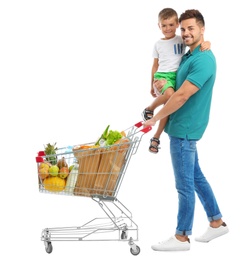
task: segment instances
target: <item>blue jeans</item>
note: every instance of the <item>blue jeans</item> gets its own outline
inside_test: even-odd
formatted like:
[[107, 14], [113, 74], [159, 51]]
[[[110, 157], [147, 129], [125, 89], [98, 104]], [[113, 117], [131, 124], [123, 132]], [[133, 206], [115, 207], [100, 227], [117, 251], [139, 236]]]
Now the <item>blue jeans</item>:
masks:
[[190, 140], [178, 138], [173, 137], [169, 136], [170, 140], [170, 150], [175, 179], [175, 183], [178, 194], [179, 204], [178, 210], [177, 223], [176, 234], [181, 235], [191, 235], [192, 231], [194, 215], [195, 203], [195, 191], [203, 206], [209, 221], [216, 220], [220, 219], [222, 217], [215, 197], [210, 185], [203, 174], [201, 170], [199, 165], [196, 144], [196, 140]]

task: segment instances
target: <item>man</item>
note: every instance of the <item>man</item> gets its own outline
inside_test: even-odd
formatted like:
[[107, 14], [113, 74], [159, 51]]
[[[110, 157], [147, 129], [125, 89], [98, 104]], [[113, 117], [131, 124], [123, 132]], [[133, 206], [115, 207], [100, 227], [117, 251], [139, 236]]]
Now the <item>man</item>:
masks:
[[[216, 75], [216, 60], [211, 50], [202, 52], [199, 49], [204, 37], [205, 25], [204, 19], [201, 13], [197, 10], [186, 10], [179, 19], [181, 34], [185, 44], [189, 47], [189, 51], [183, 57], [177, 73], [176, 84], [176, 91], [161, 110], [151, 119], [144, 123], [145, 127], [149, 125], [154, 126], [157, 121], [169, 116], [169, 120], [165, 128], [165, 132], [169, 135], [170, 141], [170, 150], [179, 202], [176, 231], [174, 236], [167, 240], [152, 246], [152, 250], [163, 251], [181, 251], [190, 249], [190, 241], [188, 237], [192, 232], [195, 204], [195, 192], [196, 192], [203, 206], [210, 224], [206, 232], [200, 237], [196, 238], [196, 241], [203, 242], [208, 242], [215, 238], [225, 234], [229, 231], [227, 225], [223, 222], [221, 213], [211, 187], [201, 171], [198, 160], [198, 155], [196, 146], [196, 142], [201, 139], [208, 124], [213, 87]], [[157, 88], [162, 89], [163, 83], [159, 80]]]

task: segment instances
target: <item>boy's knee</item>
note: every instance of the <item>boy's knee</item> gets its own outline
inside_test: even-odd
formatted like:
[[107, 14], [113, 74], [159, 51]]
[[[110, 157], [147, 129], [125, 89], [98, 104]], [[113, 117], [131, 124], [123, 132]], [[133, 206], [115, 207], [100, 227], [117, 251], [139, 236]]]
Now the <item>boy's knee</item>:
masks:
[[171, 87], [170, 87], [166, 89], [164, 93], [167, 100], [173, 95], [174, 91], [175, 90]]

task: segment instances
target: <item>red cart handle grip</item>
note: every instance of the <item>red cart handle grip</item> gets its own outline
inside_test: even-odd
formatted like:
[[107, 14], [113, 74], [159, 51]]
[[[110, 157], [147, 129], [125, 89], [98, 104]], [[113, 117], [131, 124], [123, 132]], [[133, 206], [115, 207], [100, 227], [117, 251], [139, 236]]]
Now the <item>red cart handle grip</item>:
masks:
[[39, 150], [38, 155], [36, 158], [36, 162], [39, 163], [43, 162], [44, 161], [43, 156], [45, 156], [45, 152], [44, 151], [40, 151]]
[[[143, 129], [139, 130], [144, 133], [148, 133], [152, 128], [151, 126], [146, 126], [148, 127], [144, 127]], [[134, 125], [134, 126], [138, 128], [142, 126], [143, 126], [143, 125], [142, 121], [139, 122]]]

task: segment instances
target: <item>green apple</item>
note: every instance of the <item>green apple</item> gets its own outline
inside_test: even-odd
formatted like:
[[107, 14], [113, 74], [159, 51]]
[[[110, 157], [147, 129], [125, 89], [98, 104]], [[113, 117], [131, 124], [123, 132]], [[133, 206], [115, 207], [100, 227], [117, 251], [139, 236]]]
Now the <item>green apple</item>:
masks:
[[55, 177], [56, 176], [58, 175], [59, 171], [59, 167], [56, 165], [52, 165], [49, 169], [49, 173], [50, 175]]

